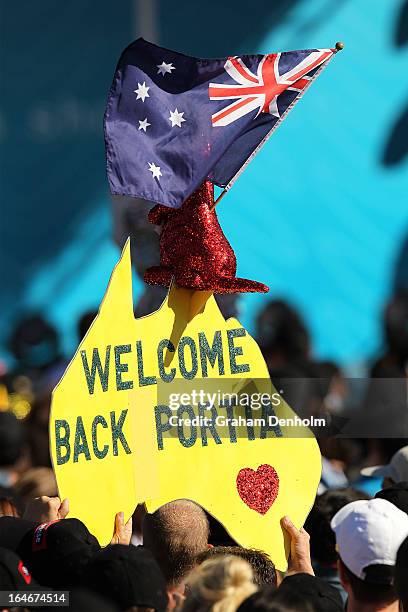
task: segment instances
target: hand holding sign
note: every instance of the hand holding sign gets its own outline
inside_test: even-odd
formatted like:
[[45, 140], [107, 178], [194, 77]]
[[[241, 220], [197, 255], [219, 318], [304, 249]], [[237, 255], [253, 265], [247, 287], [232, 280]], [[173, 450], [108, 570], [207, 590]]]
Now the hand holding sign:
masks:
[[314, 575], [314, 573], [311, 561], [310, 546], [310, 537], [304, 528], [297, 529], [288, 516], [284, 516], [281, 522], [282, 526], [288, 534], [290, 538], [290, 548], [288, 569], [286, 573], [286, 576], [298, 573], [305, 573]]
[[132, 516], [126, 523], [125, 521], [123, 512], [118, 512], [115, 517], [115, 527], [114, 534], [110, 543], [113, 544], [120, 544], [129, 545], [131, 541], [132, 533]]
[[65, 499], [61, 502], [60, 497], [54, 497], [42, 496], [29, 501], [26, 507], [23, 518], [30, 521], [42, 523], [45, 522], [49, 522], [66, 518], [69, 512], [69, 500]]

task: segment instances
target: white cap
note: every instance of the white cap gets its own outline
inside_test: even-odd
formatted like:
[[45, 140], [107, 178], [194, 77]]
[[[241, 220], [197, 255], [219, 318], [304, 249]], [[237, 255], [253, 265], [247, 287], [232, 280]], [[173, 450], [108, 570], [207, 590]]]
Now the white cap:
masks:
[[383, 478], [388, 477], [392, 479], [395, 483], [403, 481], [408, 481], [408, 446], [405, 446], [395, 453], [388, 464], [368, 467], [361, 470], [361, 474], [364, 476], [374, 476]]
[[331, 527], [335, 533], [338, 553], [345, 566], [357, 577], [364, 580], [365, 576], [364, 569], [372, 565], [383, 565], [394, 566], [398, 549], [401, 544], [408, 535], [408, 515], [386, 500], [378, 498], [369, 500], [361, 500], [349, 503], [336, 513], [331, 522]]

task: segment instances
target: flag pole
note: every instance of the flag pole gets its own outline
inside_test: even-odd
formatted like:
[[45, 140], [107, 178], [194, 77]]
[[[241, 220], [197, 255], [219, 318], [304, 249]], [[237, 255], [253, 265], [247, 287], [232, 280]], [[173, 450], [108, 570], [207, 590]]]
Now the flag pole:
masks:
[[209, 209], [213, 210], [229, 190], [232, 185], [248, 164], [255, 156], [277, 128], [282, 123], [284, 118], [288, 113], [303, 96], [306, 90], [316, 78], [327, 66], [336, 53], [344, 49], [344, 43], [339, 41], [335, 44], [334, 53], [325, 63], [321, 65], [303, 92], [301, 96], [295, 99], [288, 107], [281, 117], [279, 122], [277, 122], [258, 145], [243, 165], [233, 177]]
[[217, 205], [222, 199], [226, 194], [228, 190], [225, 188], [214, 202], [210, 207], [210, 209], [212, 209], [216, 207]]

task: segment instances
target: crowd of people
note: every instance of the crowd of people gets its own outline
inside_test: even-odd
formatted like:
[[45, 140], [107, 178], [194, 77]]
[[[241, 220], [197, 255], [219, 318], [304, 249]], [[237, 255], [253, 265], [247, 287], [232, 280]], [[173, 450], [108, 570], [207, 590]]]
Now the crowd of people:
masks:
[[[127, 524], [118, 507], [110, 545], [103, 549], [81, 521], [70, 517], [68, 500], [60, 500], [48, 450], [48, 423], [51, 393], [67, 365], [56, 329], [41, 316], [32, 316], [19, 323], [9, 341], [14, 360], [11, 369], [4, 368], [0, 376], [0, 591], [70, 593], [70, 609], [78, 611], [182, 610], [188, 612], [328, 612], [346, 609], [351, 612], [408, 610], [408, 432], [404, 427], [405, 412], [396, 412], [401, 418], [385, 437], [374, 430], [361, 431], [361, 418], [355, 435], [341, 435], [356, 412], [381, 425], [387, 411], [407, 405], [408, 322], [408, 295], [396, 295], [384, 310], [384, 350], [374, 363], [367, 365], [363, 391], [334, 363], [314, 360], [310, 335], [299, 314], [289, 304], [276, 300], [269, 303], [258, 316], [256, 335], [274, 383], [298, 414], [328, 415], [334, 427], [317, 436], [323, 459], [323, 472], [318, 494], [303, 529], [298, 530], [288, 517], [282, 517], [282, 528], [290, 545], [288, 572], [281, 574], [264, 551], [244, 548], [234, 541], [215, 519], [190, 500], [174, 500], [149, 515], [141, 505]], [[96, 313], [85, 313], [78, 325], [78, 341], [84, 336]], [[30, 608], [30, 600], [11, 602], [9, 608]], [[46, 610], [59, 603], [49, 598]]]
[[310, 518], [310, 534], [302, 527], [299, 531], [287, 516], [282, 518], [282, 526], [290, 542], [289, 564], [286, 574], [277, 571], [268, 555], [260, 550], [246, 549], [231, 541], [228, 546], [220, 545], [206, 512], [191, 500], [175, 500], [164, 505], [152, 514], [145, 513], [141, 522], [141, 545], [135, 542], [131, 518], [126, 524], [122, 512], [116, 515], [111, 544], [103, 548], [82, 522], [69, 516], [69, 501], [53, 497], [42, 496], [27, 503], [22, 517], [3, 511], [0, 520], [0, 590], [14, 593], [13, 605], [1, 609], [9, 610], [20, 604], [28, 610], [35, 594], [51, 598], [37, 600], [37, 607], [48, 601], [47, 609], [57, 609], [62, 594], [69, 592], [69, 609], [77, 611], [165, 612], [173, 610], [187, 612], [337, 612], [395, 612], [408, 609], [407, 571], [408, 565], [408, 482], [394, 484], [382, 490], [372, 500], [352, 489], [328, 491], [317, 499]]

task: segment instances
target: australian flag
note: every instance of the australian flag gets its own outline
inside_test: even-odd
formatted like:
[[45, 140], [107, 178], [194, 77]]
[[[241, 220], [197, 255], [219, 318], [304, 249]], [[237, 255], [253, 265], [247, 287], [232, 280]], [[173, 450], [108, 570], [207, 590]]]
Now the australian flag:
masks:
[[109, 96], [104, 120], [108, 178], [112, 194], [139, 197], [176, 208], [207, 179], [224, 188], [229, 186], [244, 165], [258, 150], [280, 123], [334, 53], [336, 49], [314, 49], [259, 55], [247, 55], [216, 59], [195, 58], [159, 47], [139, 38], [125, 49], [119, 61]]

